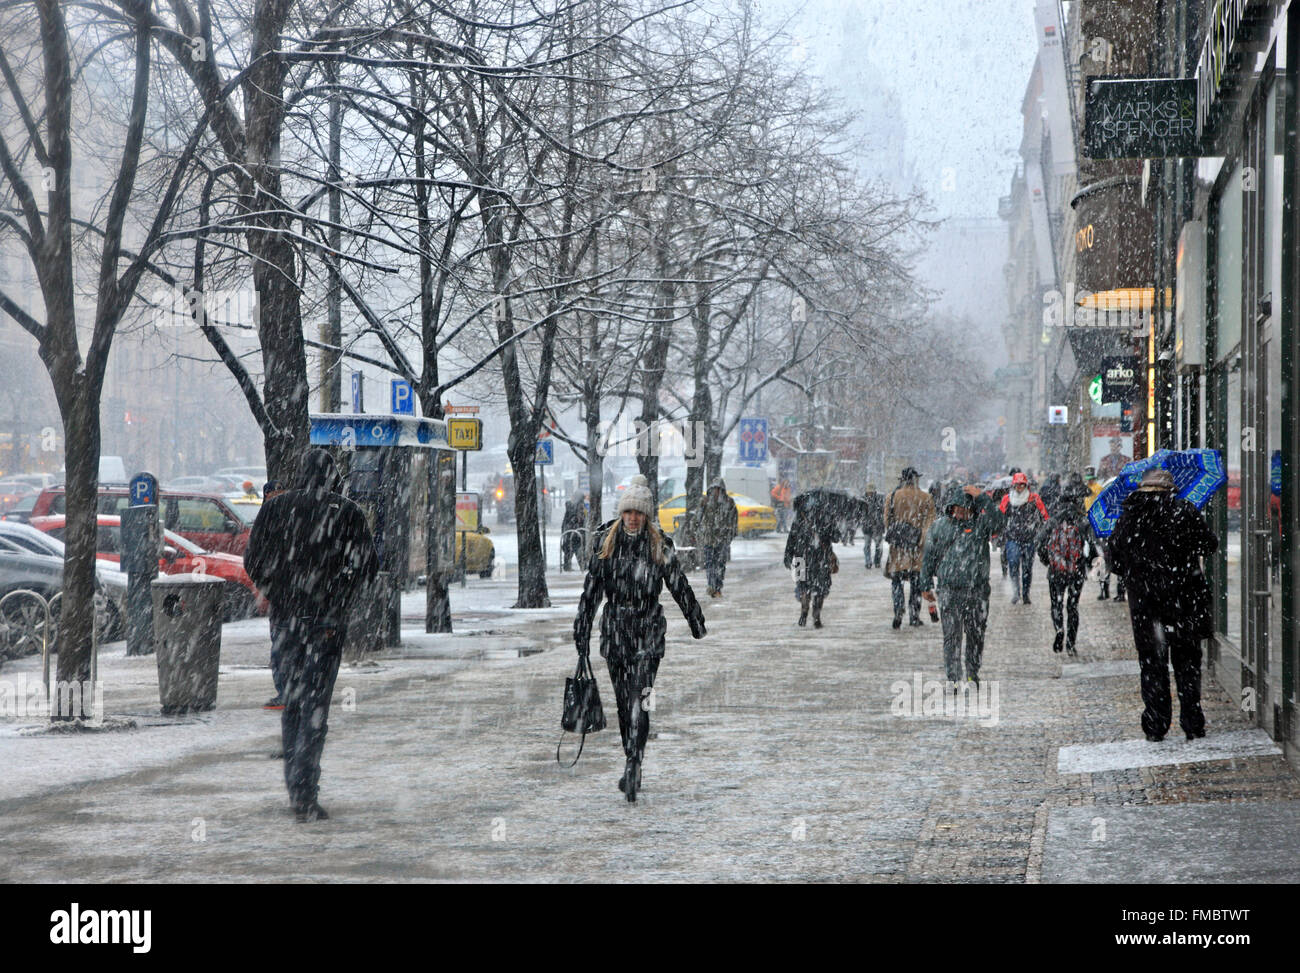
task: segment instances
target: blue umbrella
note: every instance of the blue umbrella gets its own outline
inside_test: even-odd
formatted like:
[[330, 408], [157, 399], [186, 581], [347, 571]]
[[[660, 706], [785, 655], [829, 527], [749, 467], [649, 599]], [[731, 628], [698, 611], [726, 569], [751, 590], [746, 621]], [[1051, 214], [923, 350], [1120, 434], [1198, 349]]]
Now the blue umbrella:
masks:
[[1108, 537], [1113, 531], [1122, 512], [1124, 500], [1139, 487], [1143, 476], [1149, 469], [1158, 468], [1167, 470], [1173, 477], [1175, 495], [1190, 501], [1199, 509], [1203, 508], [1215, 492], [1226, 484], [1227, 478], [1219, 451], [1209, 449], [1190, 449], [1181, 451], [1159, 450], [1147, 458], [1131, 462], [1124, 466], [1120, 473], [1096, 498], [1089, 510], [1089, 520], [1097, 536]]

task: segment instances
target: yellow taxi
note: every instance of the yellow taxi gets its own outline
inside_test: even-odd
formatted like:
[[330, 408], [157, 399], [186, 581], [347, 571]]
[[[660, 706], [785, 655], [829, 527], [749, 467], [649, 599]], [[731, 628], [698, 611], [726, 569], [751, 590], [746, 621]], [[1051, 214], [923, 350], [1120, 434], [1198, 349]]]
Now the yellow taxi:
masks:
[[458, 574], [462, 556], [466, 562], [466, 574], [477, 574], [483, 578], [488, 578], [493, 574], [495, 551], [493, 542], [486, 536], [490, 529], [483, 525], [476, 529], [465, 529], [457, 527], [455, 553]]
[[[728, 491], [728, 495], [736, 502], [738, 513], [738, 532], [741, 537], [751, 537], [776, 530], [777, 518], [774, 508], [769, 505], [759, 503], [748, 496]], [[669, 499], [659, 506], [659, 522], [661, 529], [669, 533], [674, 532], [686, 509], [686, 494], [682, 493]]]

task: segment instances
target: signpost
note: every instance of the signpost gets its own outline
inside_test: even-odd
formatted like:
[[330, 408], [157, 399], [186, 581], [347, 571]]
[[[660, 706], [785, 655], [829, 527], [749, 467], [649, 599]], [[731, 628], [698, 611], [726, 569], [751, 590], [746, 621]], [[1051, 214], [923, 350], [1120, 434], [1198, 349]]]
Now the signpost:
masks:
[[466, 451], [477, 451], [482, 449], [482, 420], [475, 418], [460, 417], [446, 419], [449, 445], [453, 448]]
[[161, 538], [158, 515], [158, 486], [156, 478], [148, 473], [140, 473], [130, 480], [128, 491], [128, 506], [122, 511], [121, 522], [122, 550], [120, 567], [127, 572], [126, 625], [127, 656], [145, 655], [153, 653], [152, 606], [151, 586], [158, 573]]
[[1064, 425], [1068, 424], [1068, 407], [1063, 405], [1054, 405], [1049, 407], [1049, 412], [1048, 423], [1051, 425]]
[[752, 417], [739, 419], [739, 437], [738, 460], [743, 463], [760, 464], [766, 462], [768, 455], [768, 419]]
[[363, 388], [363, 373], [359, 371], [353, 371], [351, 374], [351, 392], [352, 400], [351, 404], [353, 413], [360, 414], [364, 412]]

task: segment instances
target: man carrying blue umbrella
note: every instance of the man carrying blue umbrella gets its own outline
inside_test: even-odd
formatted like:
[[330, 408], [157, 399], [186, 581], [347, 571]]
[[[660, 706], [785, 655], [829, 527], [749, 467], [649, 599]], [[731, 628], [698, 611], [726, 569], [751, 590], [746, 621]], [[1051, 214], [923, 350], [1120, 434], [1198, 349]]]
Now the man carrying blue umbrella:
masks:
[[1167, 732], [1172, 720], [1168, 667], [1172, 662], [1180, 705], [1180, 724], [1189, 741], [1205, 735], [1205, 721], [1200, 702], [1201, 674], [1201, 640], [1213, 634], [1210, 587], [1202, 571], [1201, 559], [1214, 553], [1219, 543], [1194, 503], [1175, 494], [1175, 477], [1169, 470], [1152, 465], [1142, 475], [1139, 487], [1123, 500], [1122, 512], [1108, 543], [1111, 568], [1127, 581], [1131, 622], [1141, 670], [1141, 689], [1144, 705], [1141, 724], [1148, 741], [1159, 742]]

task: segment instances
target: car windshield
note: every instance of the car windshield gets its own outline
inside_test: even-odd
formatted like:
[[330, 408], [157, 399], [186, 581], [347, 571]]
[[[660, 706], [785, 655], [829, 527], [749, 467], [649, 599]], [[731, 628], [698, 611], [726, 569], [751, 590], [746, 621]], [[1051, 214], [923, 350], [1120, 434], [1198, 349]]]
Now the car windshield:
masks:
[[229, 503], [230, 508], [236, 513], [245, 526], [251, 526], [256, 518], [258, 513], [261, 509], [261, 503], [244, 502], [234, 501]]

